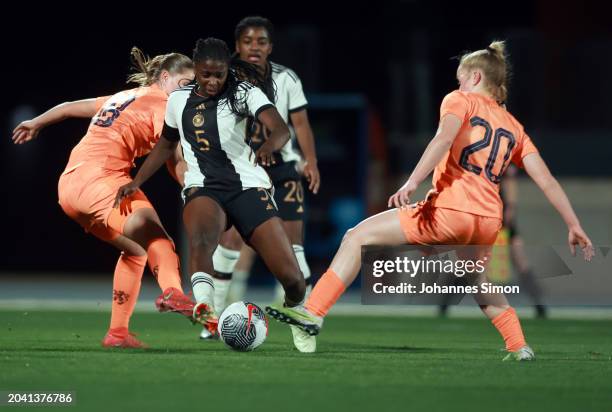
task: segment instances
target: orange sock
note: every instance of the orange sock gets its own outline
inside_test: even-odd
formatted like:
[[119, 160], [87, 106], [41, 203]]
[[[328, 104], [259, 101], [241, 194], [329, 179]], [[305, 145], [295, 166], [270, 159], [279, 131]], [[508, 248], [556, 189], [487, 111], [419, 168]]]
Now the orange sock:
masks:
[[170, 287], [176, 288], [182, 292], [180, 272], [180, 266], [179, 259], [175, 251], [173, 243], [169, 239], [163, 238], [157, 238], [150, 243], [147, 249], [148, 259], [150, 269], [157, 281], [162, 291]]
[[336, 302], [345, 290], [346, 287], [340, 278], [329, 268], [318, 281], [307, 300], [305, 306], [308, 311], [318, 316], [325, 316]]
[[121, 333], [125, 330], [118, 328], [125, 328], [126, 336], [130, 318], [133, 312], [139, 294], [142, 276], [147, 259], [147, 255], [141, 256], [127, 255], [122, 251], [115, 269], [113, 284], [113, 296], [110, 329], [114, 334]]
[[506, 348], [509, 351], [514, 352], [526, 345], [526, 343], [519, 320], [513, 307], [511, 307], [492, 320], [493, 325], [495, 326], [502, 336], [505, 342]]

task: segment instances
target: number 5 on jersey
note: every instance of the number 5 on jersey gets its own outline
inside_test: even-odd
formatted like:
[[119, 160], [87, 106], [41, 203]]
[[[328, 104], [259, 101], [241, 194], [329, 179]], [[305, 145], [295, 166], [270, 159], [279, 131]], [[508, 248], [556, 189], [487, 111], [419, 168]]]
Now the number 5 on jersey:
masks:
[[210, 143], [208, 139], [203, 136], [205, 132], [202, 130], [197, 130], [195, 131], [196, 137], [196, 142], [201, 145], [199, 149], [205, 152], [210, 150]]

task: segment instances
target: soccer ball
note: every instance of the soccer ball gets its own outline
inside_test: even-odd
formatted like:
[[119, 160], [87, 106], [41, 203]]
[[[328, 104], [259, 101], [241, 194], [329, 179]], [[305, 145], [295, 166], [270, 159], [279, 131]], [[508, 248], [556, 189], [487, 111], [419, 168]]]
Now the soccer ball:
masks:
[[248, 302], [239, 301], [231, 304], [223, 311], [219, 319], [218, 328], [218, 332], [221, 340], [231, 348], [238, 351], [251, 351], [258, 347], [265, 341], [268, 331], [268, 325], [266, 317], [263, 310], [255, 304]]

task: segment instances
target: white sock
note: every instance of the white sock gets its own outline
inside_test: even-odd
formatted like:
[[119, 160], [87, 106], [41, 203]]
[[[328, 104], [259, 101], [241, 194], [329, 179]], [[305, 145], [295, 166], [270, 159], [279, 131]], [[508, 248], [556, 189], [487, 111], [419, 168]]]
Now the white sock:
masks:
[[216, 313], [220, 315], [226, 305], [227, 296], [229, 291], [230, 284], [233, 281], [229, 279], [220, 279], [214, 278], [214, 304]]
[[304, 250], [302, 245], [293, 244], [292, 246], [298, 262], [299, 267], [305, 279], [307, 284], [308, 284], [311, 276], [311, 272], [308, 264], [305, 257]]
[[208, 274], [204, 272], [197, 272], [192, 275], [191, 280], [192, 289], [194, 297], [197, 303], [201, 303], [214, 304], [214, 281], [213, 277]]
[[213, 264], [215, 271], [220, 273], [227, 274], [231, 275], [235, 268], [237, 262], [240, 256], [240, 251], [232, 250], [219, 245], [213, 254]]
[[[312, 285], [310, 283], [311, 272], [308, 264], [305, 257], [303, 245], [294, 244], [292, 247], [298, 262], [299, 267], [303, 275], [306, 282], [306, 289], [305, 298], [307, 298], [312, 289]], [[284, 290], [281, 284], [277, 280], [275, 291], [275, 301], [284, 301]]]
[[215, 294], [214, 292], [215, 309], [218, 314], [225, 308], [228, 294], [233, 272], [240, 255], [240, 251], [232, 250], [219, 245], [218, 246], [213, 255], [213, 266], [218, 275], [224, 276], [222, 279], [214, 278]]
[[292, 244], [301, 272], [302, 271], [304, 278], [306, 282], [306, 292], [305, 297], [307, 297], [312, 289], [312, 286], [310, 282], [311, 272], [308, 264], [305, 257], [303, 245]]

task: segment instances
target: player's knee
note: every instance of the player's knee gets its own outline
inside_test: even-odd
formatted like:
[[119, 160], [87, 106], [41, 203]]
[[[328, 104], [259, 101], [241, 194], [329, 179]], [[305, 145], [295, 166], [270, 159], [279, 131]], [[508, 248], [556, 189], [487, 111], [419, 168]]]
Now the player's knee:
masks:
[[349, 229], [345, 234], [343, 238], [343, 243], [353, 244], [357, 246], [368, 245], [371, 241], [370, 237], [367, 232], [357, 225], [356, 227]]
[[145, 214], [140, 214], [136, 213], [130, 217], [124, 226], [124, 234], [135, 241], [144, 248], [148, 248], [149, 244], [160, 238], [168, 238], [163, 228], [159, 224], [159, 223], [151, 219]]
[[121, 248], [122, 254], [124, 256], [128, 257], [143, 258], [146, 260], [148, 256], [147, 251], [139, 245], [137, 244], [132, 244], [130, 245], [125, 245], [125, 246]]
[[142, 249], [142, 255], [140, 250], [123, 250], [121, 254], [121, 259], [126, 262], [133, 265], [145, 267], [148, 257], [147, 253]]

